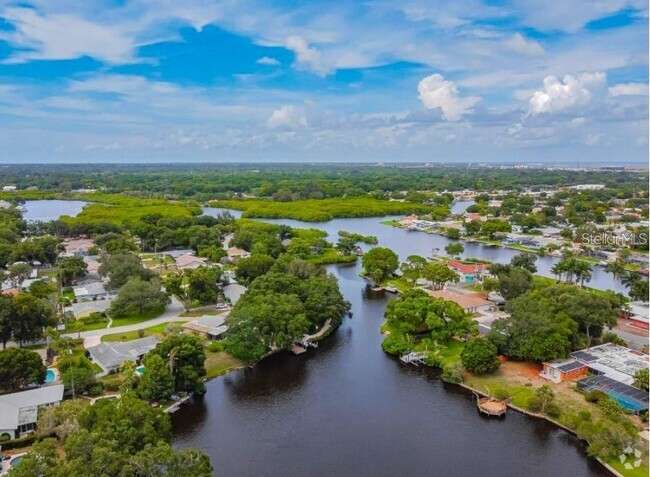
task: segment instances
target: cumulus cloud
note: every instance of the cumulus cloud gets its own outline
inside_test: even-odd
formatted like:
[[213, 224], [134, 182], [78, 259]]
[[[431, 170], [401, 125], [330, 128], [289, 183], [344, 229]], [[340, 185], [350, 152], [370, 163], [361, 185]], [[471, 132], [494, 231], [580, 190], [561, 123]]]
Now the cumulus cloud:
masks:
[[111, 64], [129, 63], [136, 61], [132, 54], [135, 46], [131, 37], [118, 29], [98, 24], [67, 14], [58, 14], [47, 16], [41, 15], [31, 8], [10, 8], [2, 12], [3, 19], [12, 24], [14, 29], [10, 31], [0, 32], [0, 38], [18, 49], [6, 62], [11, 63], [20, 63], [32, 60], [68, 60], [87, 55]]
[[331, 67], [325, 64], [321, 52], [315, 48], [309, 46], [305, 39], [299, 36], [291, 36], [286, 39], [285, 47], [294, 52], [296, 56], [296, 67], [300, 69], [311, 71], [316, 74], [323, 77], [331, 73]]
[[548, 76], [544, 79], [543, 86], [543, 90], [539, 90], [534, 92], [529, 101], [529, 110], [530, 114], [557, 112], [589, 104], [593, 99], [603, 88], [606, 82], [606, 74], [599, 72], [594, 73], [584, 73], [576, 77], [570, 75], [566, 75], [561, 80], [555, 76]]
[[280, 61], [274, 58], [269, 57], [267, 56], [263, 56], [256, 61], [257, 64], [269, 66], [277, 66], [281, 65]]
[[267, 122], [267, 127], [270, 129], [295, 129], [308, 126], [308, 121], [304, 114], [296, 107], [290, 105], [286, 105], [273, 111]]
[[608, 91], [611, 96], [648, 96], [648, 84], [642, 83], [629, 83], [625, 84], [620, 84], [610, 87]]
[[516, 32], [512, 37], [508, 38], [504, 43], [508, 49], [517, 53], [528, 56], [541, 56], [546, 52], [539, 43], [528, 39]]
[[448, 121], [458, 121], [464, 115], [472, 112], [472, 107], [481, 99], [477, 97], [460, 97], [457, 87], [452, 81], [445, 80], [443, 76], [439, 74], [433, 74], [421, 80], [418, 85], [419, 98], [427, 109], [440, 109], [444, 119]]

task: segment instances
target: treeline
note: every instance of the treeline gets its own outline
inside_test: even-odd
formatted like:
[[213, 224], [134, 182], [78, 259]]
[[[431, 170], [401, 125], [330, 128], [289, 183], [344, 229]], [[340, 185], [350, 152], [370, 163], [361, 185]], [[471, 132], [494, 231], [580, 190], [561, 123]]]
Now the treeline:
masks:
[[377, 191], [396, 192], [414, 190], [456, 190], [465, 189], [488, 190], [530, 187], [543, 185], [558, 186], [582, 183], [603, 183], [612, 188], [631, 188], [647, 190], [647, 173], [529, 169], [496, 169], [464, 165], [438, 165], [431, 167], [404, 165], [391, 165], [385, 168], [359, 164], [324, 164], [320, 165], [292, 164], [192, 164], [70, 165], [62, 168], [57, 165], [14, 165], [0, 170], [0, 184], [15, 184], [20, 190], [35, 186], [42, 191], [66, 192], [84, 188], [101, 189], [105, 192], [139, 191], [159, 197], [192, 198], [206, 200], [218, 197], [225, 198], [244, 193], [270, 198], [298, 200], [365, 195]]
[[287, 218], [309, 222], [319, 222], [326, 221], [336, 218], [346, 218], [408, 214], [412, 213], [429, 214], [436, 219], [441, 219], [447, 216], [450, 210], [447, 205], [429, 206], [418, 203], [382, 200], [368, 197], [352, 197], [350, 198], [336, 198], [317, 200], [303, 200], [291, 202], [280, 202], [261, 200], [246, 200], [236, 201], [230, 200], [214, 202], [212, 205], [244, 211], [243, 217], [258, 218]]

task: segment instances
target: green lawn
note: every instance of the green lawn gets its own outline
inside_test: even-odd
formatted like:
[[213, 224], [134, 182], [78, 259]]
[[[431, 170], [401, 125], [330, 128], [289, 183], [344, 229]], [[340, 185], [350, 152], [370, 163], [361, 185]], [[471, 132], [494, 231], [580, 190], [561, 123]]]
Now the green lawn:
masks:
[[[129, 341], [148, 336], [157, 336], [162, 337], [165, 329], [171, 322], [166, 322], [141, 330], [118, 333], [106, 335], [102, 336], [101, 341], [106, 342], [125, 341]], [[177, 321], [178, 325], [182, 325], [185, 321]]]
[[243, 362], [225, 352], [212, 352], [206, 349], [205, 351], [206, 359], [204, 366], [206, 370], [206, 378], [211, 379], [224, 374], [230, 371], [244, 366]]
[[159, 316], [164, 312], [164, 307], [142, 314], [134, 314], [123, 317], [118, 318], [114, 318], [111, 327], [116, 327], [137, 324], [146, 321], [150, 320]]
[[[99, 321], [91, 323], [85, 323], [82, 331], [88, 331], [107, 328], [108, 320], [107, 318], [106, 321]], [[75, 328], [74, 322], [67, 322], [65, 329], [66, 333], [74, 333], [78, 331]]]
[[[622, 463], [617, 459], [613, 459], [606, 462], [621, 474], [627, 477], [647, 477], [650, 471], [649, 467], [647, 463], [641, 465], [640, 467], [629, 470], [624, 467], [624, 463]], [[631, 456], [630, 463], [633, 463], [635, 457]]]
[[305, 260], [315, 264], [325, 265], [323, 264], [347, 263], [351, 263], [356, 262], [358, 257], [355, 255], [339, 255], [337, 250], [333, 248], [325, 249], [320, 255], [309, 257]]

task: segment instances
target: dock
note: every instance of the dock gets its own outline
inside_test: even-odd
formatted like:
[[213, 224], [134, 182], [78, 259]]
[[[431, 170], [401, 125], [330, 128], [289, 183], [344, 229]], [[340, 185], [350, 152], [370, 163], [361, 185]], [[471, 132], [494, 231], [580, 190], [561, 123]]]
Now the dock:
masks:
[[299, 355], [304, 353], [308, 350], [306, 348], [295, 342], [292, 345], [292, 351], [294, 354], [295, 355]]
[[421, 364], [426, 364], [427, 357], [424, 353], [410, 352], [399, 357], [401, 361], [406, 364], [412, 364], [418, 366]]
[[486, 397], [478, 398], [477, 394], [477, 406], [480, 413], [483, 413], [489, 416], [495, 416], [500, 417], [506, 414], [507, 409], [507, 405], [503, 401], [490, 397]]

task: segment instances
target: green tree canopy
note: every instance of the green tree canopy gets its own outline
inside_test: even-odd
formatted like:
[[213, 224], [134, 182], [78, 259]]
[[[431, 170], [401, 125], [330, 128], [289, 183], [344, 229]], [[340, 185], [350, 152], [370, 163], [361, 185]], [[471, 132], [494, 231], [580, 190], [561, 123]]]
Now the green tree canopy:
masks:
[[500, 367], [501, 361], [498, 359], [496, 346], [488, 340], [484, 338], [475, 338], [466, 342], [461, 354], [461, 360], [464, 367], [469, 371], [476, 374], [484, 374], [494, 372]]
[[30, 384], [44, 384], [46, 373], [46, 369], [39, 354], [32, 351], [20, 348], [8, 348], [0, 351], [0, 387], [6, 392], [16, 391]]
[[398, 257], [391, 249], [383, 247], [374, 247], [363, 255], [362, 260], [364, 271], [370, 278], [376, 282], [381, 282], [390, 276], [398, 268], [399, 264]]

